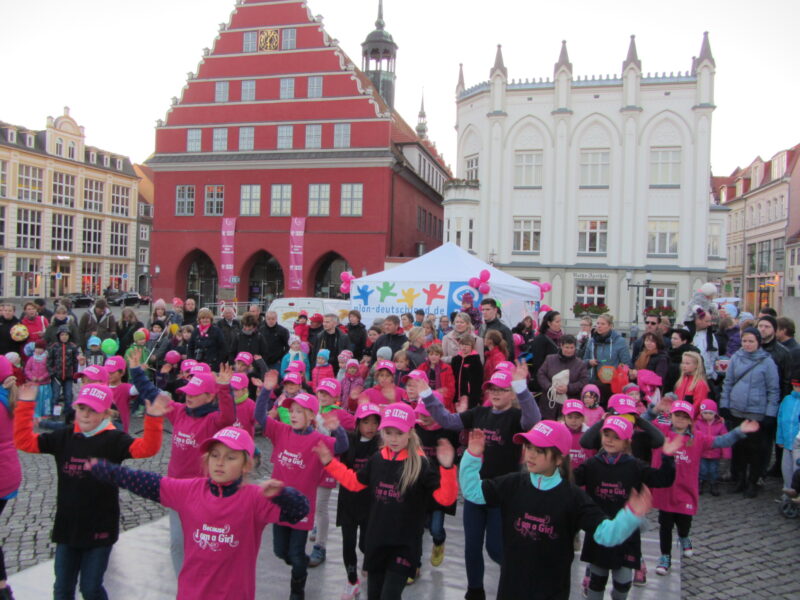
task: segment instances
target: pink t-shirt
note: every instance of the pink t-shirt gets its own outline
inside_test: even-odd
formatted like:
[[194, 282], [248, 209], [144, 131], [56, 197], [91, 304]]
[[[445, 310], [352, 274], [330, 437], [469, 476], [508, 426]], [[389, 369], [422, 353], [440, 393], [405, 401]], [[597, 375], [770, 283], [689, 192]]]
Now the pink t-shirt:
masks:
[[[19, 488], [22, 476], [21, 468], [13, 437], [13, 417], [4, 404], [0, 402], [0, 498], [4, 498], [14, 492]], [[7, 389], [0, 391], [7, 400], [8, 396]]]
[[274, 466], [272, 476], [287, 485], [296, 488], [309, 499], [310, 507], [308, 515], [297, 524], [283, 523], [279, 524], [302, 530], [312, 530], [316, 499], [316, 489], [319, 484], [324, 467], [312, 449], [322, 440], [333, 453], [335, 441], [333, 437], [326, 436], [316, 431], [306, 434], [295, 433], [290, 426], [268, 417], [263, 434], [270, 439], [273, 445], [271, 460]]
[[206, 478], [178, 479], [167, 477], [160, 482], [160, 496], [162, 505], [174, 509], [179, 515], [184, 535], [184, 562], [178, 578], [178, 589], [176, 600], [192, 600], [205, 597], [220, 600], [251, 600], [255, 598], [255, 581], [256, 563], [264, 527], [278, 520], [280, 508], [263, 495], [257, 485], [243, 484], [238, 491], [227, 498], [212, 495]]
[[605, 413], [602, 407], [598, 406], [594, 408], [585, 408], [584, 417], [585, 415], [585, 426], [590, 427], [602, 419]]
[[167, 476], [184, 479], [204, 476], [199, 446], [207, 439], [213, 436], [217, 431], [234, 423], [235, 418], [232, 398], [228, 386], [221, 386], [217, 385], [217, 397], [219, 401], [219, 410], [210, 413], [202, 417], [192, 417], [187, 414], [185, 405], [172, 401], [172, 410], [166, 414], [173, 427], [171, 454]]
[[126, 433], [129, 431], [130, 415], [130, 399], [138, 394], [135, 387], [129, 383], [121, 383], [116, 386], [110, 386], [113, 393], [114, 405], [119, 413], [121, 421], [123, 425], [123, 429]]
[[378, 386], [375, 386], [364, 391], [370, 402], [379, 405], [389, 404], [395, 402], [408, 402], [408, 397], [406, 392], [402, 388], [395, 386], [395, 399], [392, 401], [386, 399]]
[[572, 469], [574, 469], [585, 462], [596, 454], [595, 450], [583, 448], [580, 444], [580, 439], [585, 431], [585, 429], [580, 429], [576, 431], [569, 429], [571, 435], [570, 460]]
[[[714, 438], [695, 431], [695, 435], [691, 438], [686, 436], [684, 440], [684, 446], [675, 453], [675, 480], [672, 486], [665, 488], [652, 488], [653, 504], [656, 509], [682, 514], [693, 515], [697, 513], [699, 496], [699, 477], [700, 461], [703, 453], [712, 448]], [[659, 428], [669, 441], [678, 435], [672, 430], [670, 425], [663, 425], [654, 421], [654, 425]], [[655, 468], [659, 468], [662, 461], [662, 448], [653, 449], [651, 465]]]
[[248, 398], [240, 403], [235, 405], [235, 413], [236, 417], [233, 426], [241, 428], [248, 432], [251, 437], [254, 437], [255, 425], [255, 418], [254, 414], [255, 410], [255, 403], [252, 399]]

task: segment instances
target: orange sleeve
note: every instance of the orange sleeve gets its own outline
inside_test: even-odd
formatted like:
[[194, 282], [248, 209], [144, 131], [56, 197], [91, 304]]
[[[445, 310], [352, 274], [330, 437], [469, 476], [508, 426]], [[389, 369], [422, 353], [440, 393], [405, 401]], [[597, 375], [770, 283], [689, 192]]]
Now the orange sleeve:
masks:
[[449, 469], [439, 466], [440, 478], [440, 485], [438, 489], [433, 492], [433, 497], [441, 506], [449, 506], [455, 502], [457, 498], [458, 489], [457, 476], [457, 468], [455, 465]]
[[143, 437], [134, 439], [129, 448], [129, 452], [132, 458], [137, 459], [151, 457], [158, 453], [161, 447], [163, 426], [163, 418], [145, 415]]
[[17, 449], [29, 453], [40, 453], [38, 441], [38, 434], [33, 433], [33, 416], [35, 408], [35, 402], [29, 401], [18, 401], [16, 405], [14, 420], [14, 442]]
[[347, 467], [335, 457], [329, 464], [325, 466], [325, 470], [347, 489], [353, 492], [360, 492], [368, 487], [359, 481], [355, 472]]

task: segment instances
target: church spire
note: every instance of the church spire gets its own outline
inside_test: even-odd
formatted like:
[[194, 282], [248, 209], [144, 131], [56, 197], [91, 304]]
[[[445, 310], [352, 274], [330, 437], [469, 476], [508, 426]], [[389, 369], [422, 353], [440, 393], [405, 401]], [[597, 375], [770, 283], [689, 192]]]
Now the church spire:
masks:
[[623, 73], [628, 67], [632, 65], [636, 67], [641, 72], [641, 61], [639, 60], [635, 40], [635, 35], [630, 35], [630, 42], [627, 56], [622, 66]]
[[418, 116], [418, 123], [416, 127], [416, 131], [420, 138], [426, 139], [428, 130], [426, 115], [424, 104], [424, 92], [423, 92], [420, 109]]
[[463, 69], [463, 63], [459, 63], [459, 72], [458, 81], [456, 89], [456, 94], [459, 95], [465, 90], [465, 83]]
[[501, 46], [502, 45], [498, 44], [497, 49], [495, 61], [494, 65], [490, 72], [490, 78], [494, 76], [497, 72], [501, 73], [503, 77], [507, 79], [507, 70], [504, 63]]
[[562, 45], [558, 62], [554, 65], [554, 74], [558, 72], [562, 68], [566, 68], [572, 74], [572, 64], [569, 60], [567, 49], [567, 44], [566, 40], [562, 40]]
[[378, 17], [375, 23], [376, 29], [383, 30], [385, 26], [385, 23], [383, 17], [383, 4], [382, 0], [379, 0]]
[[708, 30], [704, 34], [700, 54], [697, 60], [697, 64], [699, 64], [705, 60], [709, 61], [711, 65], [715, 67], [715, 62], [711, 51], [710, 44], [708, 37]]

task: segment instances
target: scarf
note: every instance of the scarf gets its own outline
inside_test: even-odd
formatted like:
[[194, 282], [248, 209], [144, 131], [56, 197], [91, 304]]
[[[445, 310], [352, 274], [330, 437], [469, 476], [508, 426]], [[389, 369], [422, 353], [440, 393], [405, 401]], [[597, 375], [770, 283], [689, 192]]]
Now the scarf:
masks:
[[427, 373], [430, 380], [432, 384], [432, 389], [437, 390], [441, 388], [441, 364], [437, 363], [436, 365], [430, 365]]
[[210, 324], [205, 326], [201, 325], [198, 325], [197, 329], [200, 337], [207, 337], [208, 335], [208, 331], [210, 328]]
[[545, 332], [545, 334], [548, 338], [552, 340], [558, 345], [560, 338], [564, 335], [563, 330], [557, 331], [548, 328]]
[[647, 369], [648, 364], [651, 357], [657, 355], [658, 350], [656, 349], [650, 353], [647, 349], [643, 349], [640, 353], [635, 362], [635, 368], [638, 370]]

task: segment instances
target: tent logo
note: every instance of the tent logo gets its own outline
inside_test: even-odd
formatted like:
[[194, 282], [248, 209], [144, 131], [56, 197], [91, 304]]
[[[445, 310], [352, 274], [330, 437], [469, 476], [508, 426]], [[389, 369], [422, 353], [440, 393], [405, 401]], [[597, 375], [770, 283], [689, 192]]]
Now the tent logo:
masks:
[[471, 292], [473, 295], [473, 304], [479, 304], [483, 297], [478, 290], [470, 287], [467, 282], [450, 282], [450, 288], [448, 314], [454, 310], [460, 310], [462, 296], [467, 292]]

